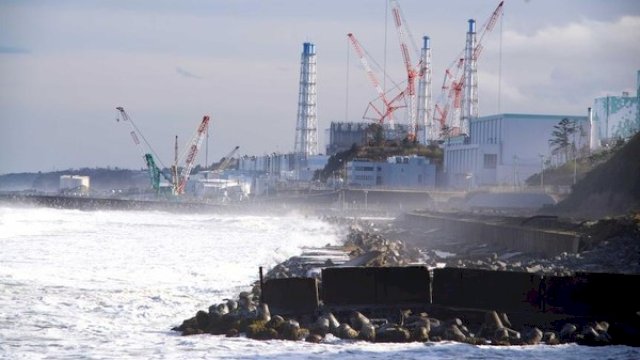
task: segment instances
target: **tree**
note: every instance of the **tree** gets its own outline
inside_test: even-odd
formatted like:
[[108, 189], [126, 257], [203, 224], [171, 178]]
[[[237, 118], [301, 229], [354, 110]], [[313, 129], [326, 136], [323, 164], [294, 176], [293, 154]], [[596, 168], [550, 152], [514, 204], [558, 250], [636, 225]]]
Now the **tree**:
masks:
[[[575, 143], [572, 140], [571, 135], [575, 133], [577, 129], [576, 125], [576, 121], [564, 117], [558, 124], [554, 125], [554, 129], [551, 134], [552, 138], [548, 141], [552, 149], [552, 154], [557, 156], [559, 155], [563, 157], [562, 162], [565, 162], [569, 160], [569, 154], [570, 150], [575, 149]], [[574, 157], [575, 155], [575, 150], [574, 151]]]

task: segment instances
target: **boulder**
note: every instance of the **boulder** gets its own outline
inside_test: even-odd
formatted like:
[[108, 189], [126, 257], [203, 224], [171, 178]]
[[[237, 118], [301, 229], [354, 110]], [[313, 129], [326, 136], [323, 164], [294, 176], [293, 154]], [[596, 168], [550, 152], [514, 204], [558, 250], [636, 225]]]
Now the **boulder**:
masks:
[[364, 323], [359, 330], [358, 339], [371, 342], [374, 342], [376, 338], [376, 330], [374, 326], [374, 325], [369, 322], [368, 323]]
[[527, 331], [524, 332], [523, 341], [525, 344], [532, 345], [536, 345], [540, 343], [542, 341], [544, 334], [540, 329], [536, 328], [532, 328]]
[[313, 333], [310, 333], [305, 339], [306, 342], [315, 343], [320, 343], [323, 339], [323, 337], [321, 335]]
[[209, 313], [206, 312], [202, 310], [200, 310], [196, 313], [195, 320], [196, 318], [197, 327], [198, 329], [203, 330], [203, 331], [207, 329], [209, 324]]
[[225, 335], [227, 337], [239, 337], [240, 332], [236, 329], [229, 329]]
[[351, 327], [356, 331], [360, 331], [364, 325], [370, 325], [371, 321], [365, 316], [359, 312], [358, 311], [354, 311], [349, 318]]
[[329, 319], [325, 316], [320, 316], [316, 321], [311, 327], [310, 329], [312, 334], [316, 334], [321, 336], [322, 337], [323, 337], [330, 332], [330, 323]]
[[465, 334], [461, 331], [458, 325], [454, 323], [450, 323], [452, 324], [447, 325], [445, 329], [443, 338], [447, 340], [459, 342], [465, 342], [466, 338]]
[[397, 326], [389, 326], [391, 327], [381, 328], [376, 334], [376, 342], [408, 342], [411, 338], [411, 334], [407, 329]]
[[342, 323], [337, 330], [337, 336], [342, 339], [348, 340], [352, 340], [357, 338], [359, 333], [348, 324], [346, 323]]
[[562, 328], [559, 334], [561, 342], [571, 342], [575, 341], [577, 328], [574, 324], [568, 323], [566, 323]]
[[271, 318], [270, 312], [268, 304], [264, 303], [261, 303], [257, 308], [256, 319], [268, 322]]
[[411, 332], [411, 339], [412, 341], [421, 342], [425, 342], [429, 341], [429, 328], [428, 328], [424, 326], [418, 326], [420, 327], [415, 327]]
[[546, 344], [549, 345], [556, 345], [560, 343], [558, 337], [555, 332], [551, 331], [546, 331], [548, 332], [544, 332], [542, 341]]

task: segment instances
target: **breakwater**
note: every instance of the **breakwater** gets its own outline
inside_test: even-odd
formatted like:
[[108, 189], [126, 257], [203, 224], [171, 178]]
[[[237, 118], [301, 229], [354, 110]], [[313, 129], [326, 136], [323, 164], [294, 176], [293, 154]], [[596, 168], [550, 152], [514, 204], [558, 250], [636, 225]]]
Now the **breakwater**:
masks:
[[[563, 316], [588, 317], [611, 320], [627, 319], [637, 316], [636, 312], [640, 311], [640, 294], [629, 293], [628, 289], [640, 288], [640, 275], [579, 272], [572, 276], [549, 276], [520, 272], [453, 268], [429, 269], [423, 266], [403, 267], [334, 267], [322, 269], [322, 285], [318, 288], [312, 285], [316, 280], [312, 278], [271, 279], [266, 281], [263, 301], [286, 312], [299, 312], [303, 309], [310, 313], [321, 310], [319, 306], [309, 306], [313, 304], [324, 304], [324, 308], [332, 311], [392, 308], [421, 308], [426, 309], [432, 305], [456, 308], [506, 312], [511, 314], [522, 313], [553, 314]], [[280, 293], [289, 294], [284, 304]], [[541, 323], [532, 325], [549, 325]]]
[[203, 211], [219, 209], [221, 206], [211, 204], [172, 200], [137, 200], [113, 198], [105, 198], [81, 196], [45, 195], [0, 194], [0, 202], [6, 203], [49, 207], [54, 208], [88, 210], [160, 210], [183, 211]]
[[629, 293], [628, 289], [640, 286], [640, 275], [593, 273], [577, 273], [572, 276], [546, 276], [528, 273], [452, 268], [429, 269], [425, 266], [385, 267], [336, 267], [322, 268], [321, 281], [316, 278], [281, 278], [264, 281], [251, 292], [242, 292], [237, 300], [211, 306], [208, 312], [202, 311], [173, 329], [185, 335], [207, 333], [237, 336], [242, 332], [255, 339], [283, 339], [319, 342], [329, 333], [341, 338], [383, 342], [434, 341], [446, 340], [476, 344], [499, 345], [576, 342], [587, 345], [623, 344], [640, 347], [639, 295]]

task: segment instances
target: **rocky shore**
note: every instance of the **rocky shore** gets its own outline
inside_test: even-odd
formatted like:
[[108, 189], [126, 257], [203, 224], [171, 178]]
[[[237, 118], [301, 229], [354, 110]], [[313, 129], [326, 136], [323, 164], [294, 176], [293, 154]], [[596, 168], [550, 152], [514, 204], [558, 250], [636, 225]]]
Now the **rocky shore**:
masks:
[[[230, 337], [243, 335], [255, 339], [282, 339], [321, 342], [329, 336], [345, 339], [379, 342], [440, 341], [453, 341], [473, 344], [520, 345], [575, 343], [594, 346], [616, 344], [640, 346], [640, 310], [634, 318], [611, 321], [585, 316], [556, 316], [548, 321], [510, 321], [511, 314], [490, 310], [461, 309], [433, 306], [426, 309], [405, 309], [329, 311], [321, 306], [317, 313], [285, 316], [271, 313], [268, 303], [261, 302], [261, 283], [256, 282], [251, 290], [240, 293], [238, 298], [209, 306], [208, 311], [202, 310], [172, 329], [184, 335], [203, 334], [225, 335]], [[264, 276], [265, 280], [295, 277], [316, 277], [322, 287], [319, 268], [341, 266], [386, 267], [419, 264], [434, 268], [448, 267], [514, 271], [551, 275], [569, 275], [579, 271], [602, 271], [640, 275], [640, 220], [636, 217], [621, 217], [582, 225], [587, 241], [581, 250], [574, 254], [563, 253], [550, 259], [534, 254], [519, 253], [484, 245], [459, 243], [444, 241], [421, 247], [401, 222], [348, 221], [340, 218], [325, 219], [350, 228], [342, 247], [311, 249], [306, 253], [277, 265]]]

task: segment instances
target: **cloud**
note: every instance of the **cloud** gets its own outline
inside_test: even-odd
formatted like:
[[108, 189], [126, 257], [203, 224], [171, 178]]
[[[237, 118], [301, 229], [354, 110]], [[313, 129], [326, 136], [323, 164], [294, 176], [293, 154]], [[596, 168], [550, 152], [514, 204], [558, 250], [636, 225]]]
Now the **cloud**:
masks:
[[203, 77], [195, 74], [184, 69], [180, 67], [176, 67], [176, 72], [180, 75], [186, 78], [201, 79], [203, 79]]
[[0, 45], [0, 54], [25, 54], [30, 53], [30, 51], [24, 48], [12, 46], [8, 46]]
[[[619, 93], [622, 88], [634, 83], [640, 54], [640, 43], [637, 38], [640, 31], [640, 16], [624, 16], [610, 22], [582, 19], [558, 25], [541, 27], [531, 34], [514, 30], [505, 31], [503, 40], [502, 99], [507, 108], [519, 112], [527, 111], [551, 113], [581, 113], [582, 109], [588, 107], [604, 88], [611, 93]], [[486, 72], [498, 74], [499, 52], [495, 42], [488, 45], [478, 66]], [[484, 81], [479, 85], [484, 87]]]

